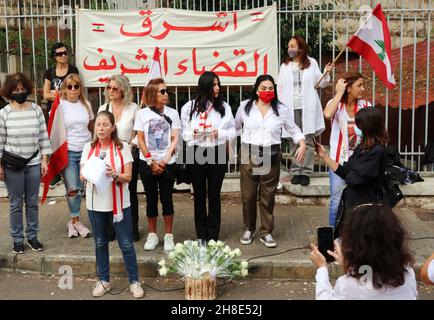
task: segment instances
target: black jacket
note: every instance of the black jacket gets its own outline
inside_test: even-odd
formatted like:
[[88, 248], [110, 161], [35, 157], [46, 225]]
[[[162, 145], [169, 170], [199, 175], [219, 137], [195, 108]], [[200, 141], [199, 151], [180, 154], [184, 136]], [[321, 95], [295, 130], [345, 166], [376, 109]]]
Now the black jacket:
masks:
[[344, 211], [352, 208], [364, 203], [368, 203], [381, 201], [382, 195], [381, 186], [384, 180], [385, 154], [385, 148], [382, 144], [377, 144], [368, 150], [363, 150], [359, 145], [348, 161], [338, 167], [335, 173], [343, 179], [347, 185], [343, 191], [337, 215], [336, 226], [335, 226], [337, 238], [341, 230]]

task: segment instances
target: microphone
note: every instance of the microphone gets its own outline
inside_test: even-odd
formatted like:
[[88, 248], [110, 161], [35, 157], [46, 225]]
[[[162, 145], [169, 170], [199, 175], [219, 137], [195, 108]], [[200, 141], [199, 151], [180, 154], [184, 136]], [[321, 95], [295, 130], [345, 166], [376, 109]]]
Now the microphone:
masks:
[[105, 158], [106, 154], [106, 152], [105, 151], [101, 151], [99, 157], [99, 158], [103, 160]]

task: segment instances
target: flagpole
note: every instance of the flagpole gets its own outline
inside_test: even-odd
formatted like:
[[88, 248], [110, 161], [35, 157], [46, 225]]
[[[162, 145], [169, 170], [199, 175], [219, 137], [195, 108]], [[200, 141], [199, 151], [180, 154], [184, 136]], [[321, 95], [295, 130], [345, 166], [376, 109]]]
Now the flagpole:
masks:
[[[335, 64], [335, 63], [339, 58], [345, 50], [346, 49], [346, 45], [339, 53], [335, 58], [332, 63], [332, 65]], [[323, 74], [315, 86], [315, 90], [316, 88], [317, 90], [320, 83], [323, 79], [328, 73], [328, 71], [324, 72]]]
[[[357, 35], [361, 28], [366, 24], [369, 19], [373, 15], [373, 11], [376, 9], [374, 8], [363, 23], [359, 26], [358, 30], [355, 32], [354, 36]], [[325, 72], [321, 77], [315, 86], [315, 89], [318, 89], [318, 87], [323, 78], [327, 75], [328, 72]], [[345, 50], [347, 46], [345, 46], [340, 52], [337, 56], [332, 63], [333, 64], [335, 63]]]

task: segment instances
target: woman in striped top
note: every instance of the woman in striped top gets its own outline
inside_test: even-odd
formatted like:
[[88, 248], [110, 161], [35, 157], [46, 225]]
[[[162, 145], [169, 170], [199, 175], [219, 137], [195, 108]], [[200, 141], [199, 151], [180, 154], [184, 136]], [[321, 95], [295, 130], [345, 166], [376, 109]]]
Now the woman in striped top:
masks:
[[38, 218], [38, 197], [41, 178], [47, 171], [48, 154], [52, 152], [47, 132], [45, 120], [42, 110], [38, 105], [27, 101], [27, 96], [32, 93], [33, 88], [29, 80], [21, 73], [16, 73], [7, 77], [1, 94], [11, 102], [0, 111], [0, 158], [2, 158], [5, 151], [28, 159], [33, 157], [22, 171], [15, 171], [0, 164], [0, 180], [4, 180], [8, 191], [10, 206], [10, 230], [13, 241], [13, 253], [24, 253], [23, 216], [23, 201], [25, 201], [26, 209], [26, 220], [27, 224], [26, 235], [29, 247], [34, 251], [43, 251], [43, 245], [38, 241], [37, 236], [39, 227]]

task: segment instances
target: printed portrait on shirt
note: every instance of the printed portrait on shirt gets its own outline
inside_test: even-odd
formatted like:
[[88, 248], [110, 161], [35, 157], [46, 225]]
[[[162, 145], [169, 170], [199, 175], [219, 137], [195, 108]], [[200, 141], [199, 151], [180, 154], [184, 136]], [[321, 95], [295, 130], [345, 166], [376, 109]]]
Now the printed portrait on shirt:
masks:
[[358, 139], [358, 137], [355, 132], [355, 121], [353, 120], [349, 120], [348, 123], [348, 142], [349, 148], [350, 150], [354, 150], [357, 146], [359, 142]]
[[164, 119], [159, 117], [160, 118], [154, 118], [149, 121], [148, 134], [148, 148], [150, 152], [154, 151], [165, 150], [169, 145], [169, 136], [170, 126], [168, 122]]

